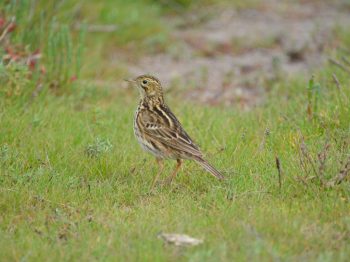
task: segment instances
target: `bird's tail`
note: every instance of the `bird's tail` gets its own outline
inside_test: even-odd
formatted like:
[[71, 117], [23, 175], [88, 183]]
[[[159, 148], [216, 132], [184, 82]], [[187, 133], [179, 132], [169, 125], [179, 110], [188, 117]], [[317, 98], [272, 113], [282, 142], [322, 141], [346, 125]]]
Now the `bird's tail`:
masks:
[[224, 179], [224, 176], [216, 169], [205, 160], [201, 158], [197, 159], [194, 160], [199, 164], [206, 170], [209, 172], [218, 179]]

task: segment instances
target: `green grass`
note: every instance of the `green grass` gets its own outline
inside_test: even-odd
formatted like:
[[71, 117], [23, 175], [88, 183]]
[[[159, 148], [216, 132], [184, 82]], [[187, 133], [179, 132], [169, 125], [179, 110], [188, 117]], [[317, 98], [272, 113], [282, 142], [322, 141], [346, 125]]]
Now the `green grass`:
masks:
[[[181, 90], [175, 87], [165, 98], [188, 132], [201, 147], [209, 161], [228, 178], [222, 182], [216, 180], [194, 163], [186, 161], [181, 172], [171, 186], [158, 187], [152, 194], [148, 190], [157, 169], [154, 159], [142, 151], [133, 136], [132, 121], [138, 98], [136, 90], [95, 86], [85, 82], [93, 76], [86, 69], [79, 80], [63, 85], [60, 91], [49, 89], [50, 78], [36, 98], [31, 95], [37, 88], [37, 76], [31, 77], [26, 66], [15, 63], [9, 65], [1, 63], [0, 69], [0, 261], [89, 260], [116, 261], [243, 261], [247, 260], [320, 261], [347, 261], [350, 254], [350, 195], [349, 178], [338, 185], [329, 186], [328, 182], [335, 178], [344, 167], [350, 156], [350, 76], [330, 65], [315, 72], [314, 83], [306, 79], [283, 79], [273, 82], [265, 103], [245, 113], [236, 108], [202, 106], [182, 99]], [[205, 240], [203, 244], [195, 247], [180, 248], [164, 244], [156, 235], [160, 232], [183, 233]], [[350, 35], [348, 30], [337, 30], [337, 36], [345, 47]], [[95, 38], [96, 44], [87, 36], [86, 45], [93, 54], [97, 45], [103, 45]], [[168, 161], [162, 179], [171, 172], [176, 162]], [[282, 170], [280, 187], [276, 165], [276, 156], [280, 161]], [[335, 72], [341, 85], [339, 90], [331, 77]], [[91, 53], [84, 51], [82, 62], [91, 59]], [[161, 15], [161, 7], [156, 5], [153, 9]], [[112, 12], [112, 1], [105, 12]], [[320, 165], [324, 152], [326, 161]], [[72, 33], [72, 45], [77, 46]], [[104, 60], [100, 53], [97, 59]], [[128, 4], [121, 9], [128, 10]], [[120, 82], [121, 76], [114, 77]], [[23, 41], [15, 38], [16, 43]]]
[[[309, 120], [306, 113], [307, 101], [307, 84], [303, 81], [292, 81], [276, 87], [266, 105], [245, 113], [232, 109], [199, 107], [168, 98], [169, 102], [187, 130], [199, 143], [212, 163], [225, 173], [227, 180], [219, 183], [193, 163], [187, 162], [172, 187], [158, 187], [154, 194], [149, 194], [150, 183], [157, 170], [153, 158], [142, 152], [133, 136], [132, 117], [137, 100], [136, 92], [111, 90], [82, 86], [73, 94], [58, 97], [49, 94], [38, 97], [34, 103], [16, 102], [2, 99], [1, 121], [0, 140], [1, 149], [0, 210], [1, 257], [5, 260], [44, 260], [49, 255], [52, 260], [98, 259], [111, 261], [117, 257], [123, 260], [230, 260], [234, 259], [295, 260], [346, 260], [350, 253], [349, 241], [350, 227], [349, 184], [345, 182], [333, 188], [324, 187], [308, 166], [309, 174], [301, 168], [299, 155], [300, 133], [302, 133], [311, 155], [316, 159], [326, 140], [330, 145], [324, 179], [335, 177], [341, 168], [340, 160], [346, 160], [349, 155], [349, 81], [347, 77], [340, 78], [343, 84], [344, 105], [340, 106], [338, 92], [329, 78], [329, 70], [319, 73], [322, 89], [317, 120]], [[184, 233], [206, 239], [203, 245], [191, 248], [176, 248], [164, 245], [156, 236], [159, 231]], [[282, 166], [282, 187], [279, 188], [274, 156], [279, 156]], [[169, 161], [165, 173], [170, 173], [174, 163]], [[93, 155], [87, 153], [88, 148], [96, 149]]]

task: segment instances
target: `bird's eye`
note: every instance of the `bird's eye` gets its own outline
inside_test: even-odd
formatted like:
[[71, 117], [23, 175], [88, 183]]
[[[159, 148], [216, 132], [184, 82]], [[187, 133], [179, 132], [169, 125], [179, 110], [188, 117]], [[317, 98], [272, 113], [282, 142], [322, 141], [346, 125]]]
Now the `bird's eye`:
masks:
[[142, 82], [143, 84], [147, 84], [149, 82], [147, 80], [143, 80]]

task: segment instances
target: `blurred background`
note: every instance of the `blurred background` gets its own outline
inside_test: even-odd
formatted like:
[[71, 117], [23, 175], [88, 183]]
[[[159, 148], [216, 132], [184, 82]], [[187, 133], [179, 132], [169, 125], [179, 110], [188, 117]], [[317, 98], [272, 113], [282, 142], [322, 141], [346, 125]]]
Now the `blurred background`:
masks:
[[[62, 92], [77, 80], [82, 84], [116, 88], [128, 88], [120, 79], [145, 73], [150, 73], [161, 79], [167, 89], [176, 90], [175, 94], [200, 103], [215, 105], [237, 105], [242, 109], [249, 109], [253, 106], [261, 104], [264, 96], [275, 82], [285, 77], [310, 75], [314, 69], [320, 67], [332, 55], [330, 51], [340, 47], [344, 48], [350, 44], [349, 36], [345, 32], [350, 26], [350, 0], [299, 0], [291, 1], [268, 0], [264, 1], [254, 0], [204, 0], [142, 0], [128, 1], [118, 0], [92, 1], [64, 0], [60, 1], [26, 0], [15, 1], [3, 0], [0, 4], [0, 54], [2, 58], [1, 71], [21, 70], [15, 74], [31, 74], [35, 80], [14, 77], [10, 80], [2, 74], [2, 81], [29, 81], [33, 83], [31, 93], [39, 93], [47, 87], [56, 92]], [[15, 83], [15, 90], [5, 90], [10, 95], [29, 91], [20, 90], [21, 83]]]

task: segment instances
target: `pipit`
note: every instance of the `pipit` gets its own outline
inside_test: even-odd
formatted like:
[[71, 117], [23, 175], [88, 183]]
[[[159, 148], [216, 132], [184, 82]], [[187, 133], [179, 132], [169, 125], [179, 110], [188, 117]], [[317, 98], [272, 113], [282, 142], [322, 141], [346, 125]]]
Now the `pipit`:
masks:
[[153, 188], [164, 168], [163, 159], [173, 159], [177, 160], [177, 164], [174, 170], [166, 181], [170, 184], [180, 169], [183, 159], [188, 159], [193, 160], [199, 164], [219, 180], [225, 178], [216, 169], [205, 160], [198, 146], [193, 141], [183, 128], [179, 121], [164, 102], [162, 87], [160, 82], [156, 77], [148, 75], [142, 75], [132, 80], [127, 80], [138, 87], [141, 98], [137, 109], [134, 116], [134, 133], [139, 143], [144, 150], [153, 154], [160, 168], [152, 183], [151, 188]]

